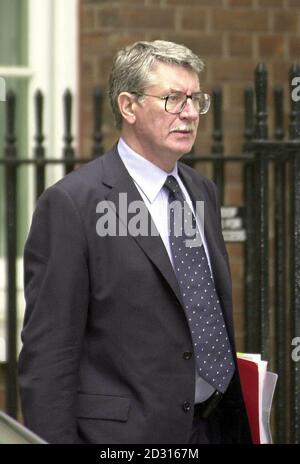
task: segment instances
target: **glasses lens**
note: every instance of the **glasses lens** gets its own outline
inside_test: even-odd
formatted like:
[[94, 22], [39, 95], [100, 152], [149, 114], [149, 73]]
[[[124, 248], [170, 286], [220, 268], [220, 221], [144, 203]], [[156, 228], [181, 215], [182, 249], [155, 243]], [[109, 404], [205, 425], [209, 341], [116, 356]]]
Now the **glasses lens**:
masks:
[[183, 93], [179, 92], [177, 93], [171, 94], [167, 97], [166, 102], [166, 111], [173, 114], [177, 114], [181, 112], [185, 103], [186, 99], [186, 95]]
[[209, 95], [205, 93], [202, 93], [195, 96], [196, 97], [196, 101], [194, 103], [195, 107], [199, 113], [200, 114], [205, 114], [209, 110], [210, 104], [210, 97]]
[[[183, 93], [179, 92], [177, 93], [171, 94], [167, 97], [166, 102], [166, 111], [172, 114], [179, 114], [184, 108], [188, 97]], [[190, 97], [192, 100], [195, 110], [200, 114], [205, 114], [209, 110], [210, 104], [210, 96], [203, 92], [194, 94]]]

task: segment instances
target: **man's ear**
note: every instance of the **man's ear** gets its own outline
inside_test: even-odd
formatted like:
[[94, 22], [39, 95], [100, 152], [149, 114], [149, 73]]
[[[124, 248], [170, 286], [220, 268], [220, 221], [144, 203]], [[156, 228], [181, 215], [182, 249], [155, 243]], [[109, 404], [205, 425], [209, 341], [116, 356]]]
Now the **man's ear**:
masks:
[[118, 101], [119, 109], [121, 113], [123, 118], [131, 125], [135, 123], [136, 119], [136, 117], [134, 109], [136, 103], [136, 99], [134, 95], [128, 92], [121, 92], [118, 97]]

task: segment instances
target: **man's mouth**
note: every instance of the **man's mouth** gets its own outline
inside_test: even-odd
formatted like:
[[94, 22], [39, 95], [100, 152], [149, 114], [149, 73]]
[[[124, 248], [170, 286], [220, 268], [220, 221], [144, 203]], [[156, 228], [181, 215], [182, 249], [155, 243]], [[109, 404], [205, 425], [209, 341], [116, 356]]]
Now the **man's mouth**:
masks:
[[173, 128], [172, 128], [170, 132], [171, 133], [179, 133], [188, 134], [193, 132], [193, 127], [189, 126], [177, 126]]

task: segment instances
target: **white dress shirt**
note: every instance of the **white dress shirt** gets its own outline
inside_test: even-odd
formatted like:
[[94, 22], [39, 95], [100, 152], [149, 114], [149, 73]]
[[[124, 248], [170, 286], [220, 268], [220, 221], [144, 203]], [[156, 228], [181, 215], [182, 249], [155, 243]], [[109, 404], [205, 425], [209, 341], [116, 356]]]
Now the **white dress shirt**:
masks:
[[[121, 159], [134, 182], [146, 205], [164, 244], [173, 267], [174, 267], [172, 255], [169, 241], [168, 220], [168, 191], [163, 187], [168, 175], [171, 175], [175, 177], [191, 210], [195, 213], [190, 197], [185, 187], [178, 174], [177, 162], [172, 170], [169, 174], [134, 151], [125, 143], [124, 139], [120, 138], [118, 145], [118, 151]], [[204, 401], [214, 392], [214, 388], [203, 379], [199, 375], [196, 368], [195, 403]], [[196, 215], [196, 219], [210, 268], [209, 256], [205, 240], [203, 228], [198, 223], [199, 219]]]

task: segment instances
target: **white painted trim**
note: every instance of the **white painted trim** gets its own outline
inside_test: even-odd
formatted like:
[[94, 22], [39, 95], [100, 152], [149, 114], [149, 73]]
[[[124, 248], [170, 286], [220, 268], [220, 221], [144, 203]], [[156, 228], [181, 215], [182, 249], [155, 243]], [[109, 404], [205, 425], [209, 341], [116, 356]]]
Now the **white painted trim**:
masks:
[[[53, 123], [52, 127], [53, 147], [53, 156], [60, 158], [62, 153], [64, 129], [63, 106], [63, 94], [68, 87], [73, 96], [73, 108], [72, 133], [77, 133], [78, 123], [78, 70], [77, 63], [78, 59], [77, 55], [78, 43], [78, 0], [53, 0], [53, 65], [54, 69], [53, 94]], [[54, 176], [51, 180], [53, 182], [57, 179], [56, 172], [60, 178], [63, 170], [59, 166], [53, 169]], [[77, 142], [75, 139], [72, 146], [76, 147]]]
[[16, 78], [20, 77], [22, 78], [27, 77], [31, 77], [33, 73], [32, 71], [33, 70], [28, 67], [16, 67], [18, 66], [10, 67], [6, 67], [0, 66], [0, 76], [3, 77], [12, 77]]
[[[31, 103], [38, 88], [45, 95], [44, 108], [44, 132], [46, 137], [45, 146], [49, 157], [60, 158], [62, 154], [64, 125], [63, 118], [63, 94], [66, 88], [70, 89], [74, 97], [73, 108], [72, 132], [76, 133], [79, 126], [78, 102], [78, 0], [29, 0], [29, 67], [34, 71], [30, 83], [29, 96]], [[48, 185], [54, 182], [63, 174], [61, 166], [54, 166], [47, 178]], [[32, 104], [29, 104], [30, 137], [33, 142], [34, 130], [34, 116]], [[33, 147], [32, 143], [30, 153]]]

